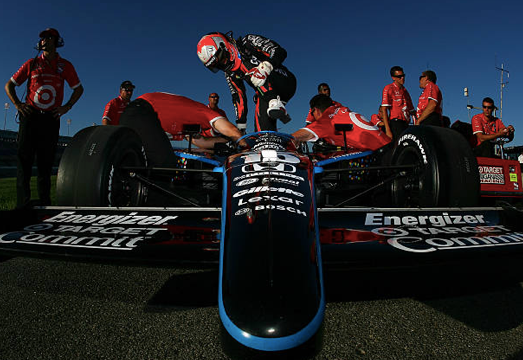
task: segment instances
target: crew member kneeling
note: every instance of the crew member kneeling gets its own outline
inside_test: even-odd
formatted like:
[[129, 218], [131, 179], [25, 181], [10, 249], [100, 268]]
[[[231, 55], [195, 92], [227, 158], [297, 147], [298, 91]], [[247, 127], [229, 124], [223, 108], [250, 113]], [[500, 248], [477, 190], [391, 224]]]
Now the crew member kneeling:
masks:
[[203, 104], [182, 96], [160, 92], [142, 94], [127, 106], [120, 119], [120, 125], [130, 127], [140, 135], [148, 158], [154, 166], [173, 166], [174, 156], [170, 140], [184, 140], [183, 129], [184, 125], [200, 125], [201, 133], [192, 140], [194, 145], [204, 148], [213, 148], [216, 142], [226, 142], [230, 140], [237, 141], [241, 136], [240, 131], [222, 115]]
[[298, 142], [302, 142], [309, 141], [314, 142], [322, 138], [331, 145], [340, 146], [345, 145], [343, 132], [339, 132], [335, 130], [335, 124], [352, 124], [354, 130], [347, 132], [347, 146], [355, 150], [365, 151], [368, 150], [375, 150], [388, 144], [391, 140], [386, 134], [361, 115], [351, 111], [347, 108], [338, 104], [334, 106], [331, 98], [323, 94], [318, 94], [310, 100], [311, 113], [315, 121], [292, 134]]

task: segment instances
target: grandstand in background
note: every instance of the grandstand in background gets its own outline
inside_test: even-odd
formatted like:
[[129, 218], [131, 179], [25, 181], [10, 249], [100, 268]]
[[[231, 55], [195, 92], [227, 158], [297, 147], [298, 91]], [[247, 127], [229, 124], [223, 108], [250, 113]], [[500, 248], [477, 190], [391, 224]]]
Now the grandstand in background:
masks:
[[[13, 131], [5, 130], [0, 130], [0, 177], [15, 177], [16, 175], [17, 157], [16, 159], [17, 147], [16, 141], [18, 133]], [[60, 136], [57, 148], [56, 157], [55, 155], [54, 171], [56, 174], [60, 159], [67, 145], [70, 141], [72, 137]]]

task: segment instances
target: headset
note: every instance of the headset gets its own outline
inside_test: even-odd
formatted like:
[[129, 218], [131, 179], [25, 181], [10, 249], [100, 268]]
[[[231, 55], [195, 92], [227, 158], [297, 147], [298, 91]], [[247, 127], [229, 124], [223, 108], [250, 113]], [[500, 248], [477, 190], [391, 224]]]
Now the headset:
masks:
[[[60, 35], [57, 39], [56, 37], [56, 48], [63, 47], [64, 45], [64, 41], [62, 37]], [[43, 38], [40, 38], [35, 47], [33, 48], [39, 51], [43, 50], [42, 43]]]

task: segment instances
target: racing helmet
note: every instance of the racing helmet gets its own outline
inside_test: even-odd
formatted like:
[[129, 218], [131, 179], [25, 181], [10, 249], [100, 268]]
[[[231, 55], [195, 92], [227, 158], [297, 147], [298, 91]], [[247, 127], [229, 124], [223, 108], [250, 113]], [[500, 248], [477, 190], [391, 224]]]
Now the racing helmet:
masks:
[[213, 33], [209, 33], [201, 38], [197, 45], [197, 55], [205, 66], [210, 70], [215, 73], [221, 70], [226, 71], [233, 70], [233, 71], [239, 68], [241, 62], [238, 50], [236, 47], [232, 38], [225, 34], [217, 32]]

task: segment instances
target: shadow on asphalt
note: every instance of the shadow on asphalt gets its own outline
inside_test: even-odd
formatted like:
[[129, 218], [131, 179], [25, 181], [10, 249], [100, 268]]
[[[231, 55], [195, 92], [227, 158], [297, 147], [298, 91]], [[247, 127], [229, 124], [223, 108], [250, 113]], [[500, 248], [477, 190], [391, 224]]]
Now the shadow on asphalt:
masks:
[[172, 275], [147, 303], [146, 311], [155, 312], [160, 312], [171, 311], [175, 309], [184, 310], [188, 308], [192, 308], [212, 306], [217, 306], [218, 284], [218, 270], [209, 270], [209, 271]]
[[366, 271], [362, 272], [345, 272], [328, 271], [324, 273], [327, 302], [367, 301], [400, 298], [411, 298], [419, 301], [469, 326], [485, 332], [496, 332], [510, 330], [523, 324], [523, 284], [523, 273], [464, 273], [440, 272], [432, 273], [414, 272], [408, 273], [395, 271], [379, 272]]
[[[511, 329], [523, 325], [523, 289], [522, 285], [523, 273], [504, 274], [494, 273], [463, 273], [457, 274], [451, 271], [420, 272], [390, 271], [342, 271], [324, 270], [325, 291], [327, 302], [353, 302], [405, 298], [415, 299], [476, 329], [488, 332], [497, 332]], [[147, 303], [146, 312], [168, 312], [200, 307], [217, 306], [218, 282], [218, 270], [208, 270], [197, 272], [190, 272], [171, 276]]]

